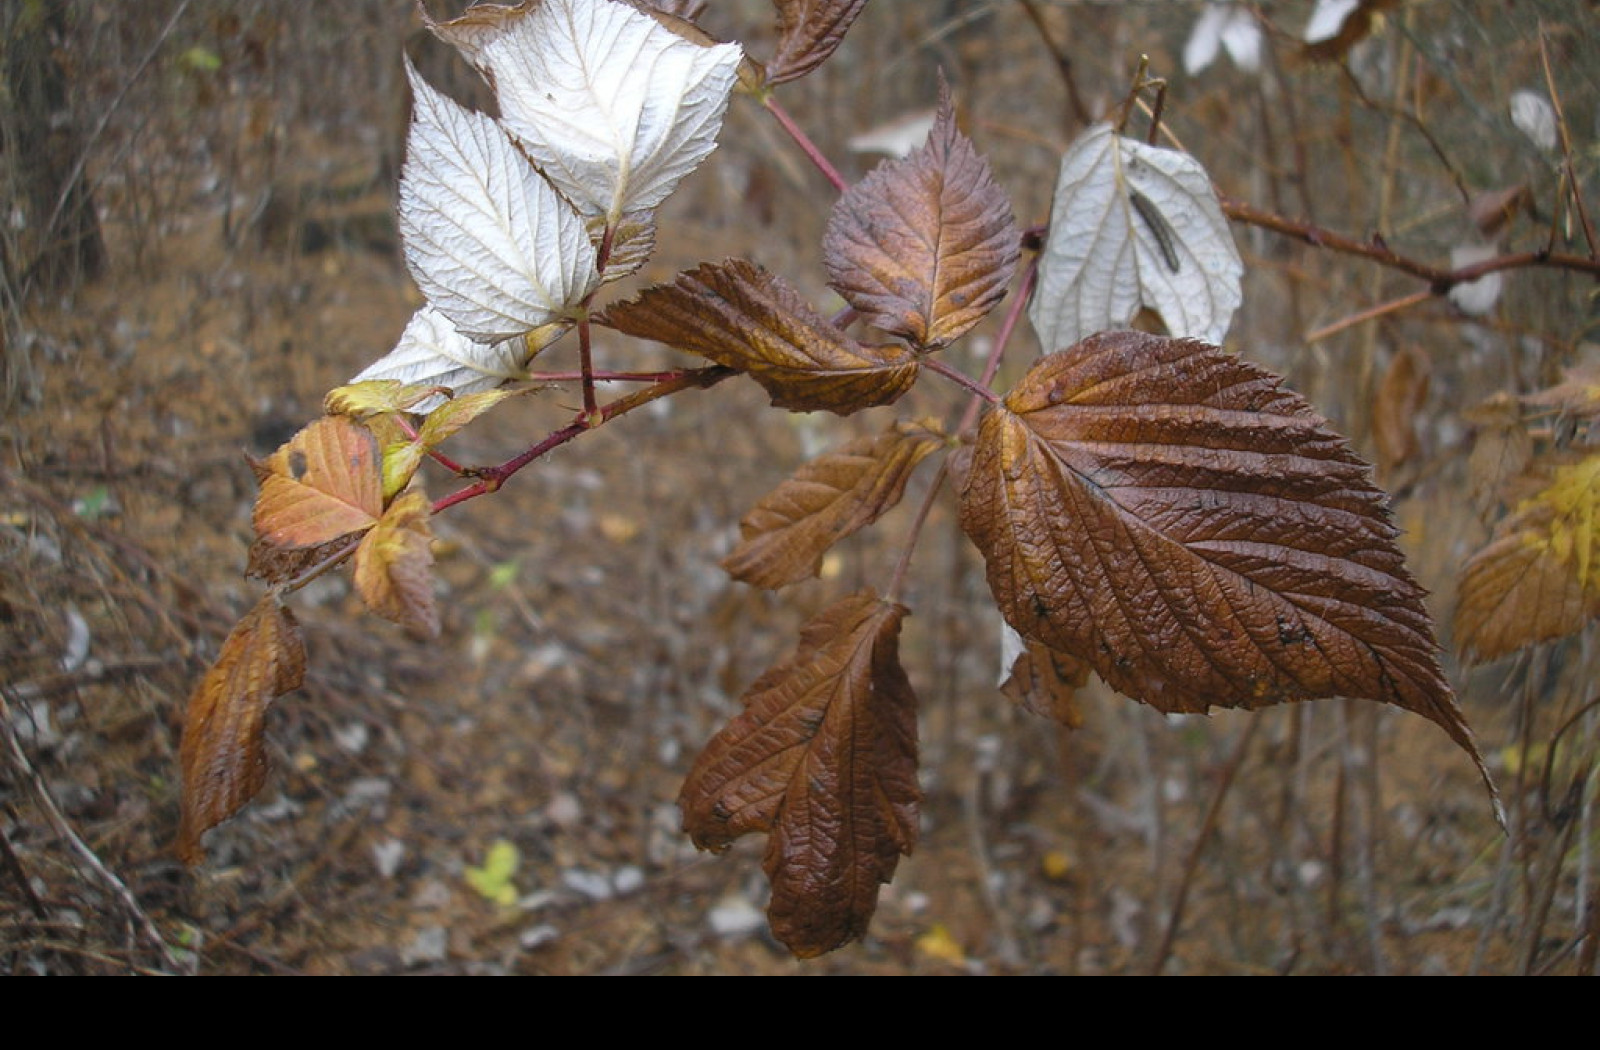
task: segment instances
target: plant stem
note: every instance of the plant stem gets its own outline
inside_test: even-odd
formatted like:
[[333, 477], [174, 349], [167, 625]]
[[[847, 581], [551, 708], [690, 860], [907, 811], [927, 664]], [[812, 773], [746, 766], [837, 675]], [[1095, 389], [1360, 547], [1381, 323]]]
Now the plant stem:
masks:
[[517, 456], [497, 466], [477, 470], [478, 481], [436, 501], [431, 512], [437, 514], [452, 506], [498, 490], [505, 481], [530, 463], [600, 425], [658, 399], [690, 389], [708, 388], [735, 374], [735, 370], [720, 365], [685, 371], [591, 411], [586, 408], [572, 423], [555, 431]]
[[793, 120], [787, 112], [769, 93], [763, 100], [763, 105], [774, 117], [783, 129], [805, 154], [810, 161], [828, 180], [838, 193], [844, 193], [849, 186], [837, 170], [815, 144]]
[[950, 380], [973, 394], [975, 398], [992, 403], [997, 401], [998, 397], [987, 387], [958, 370], [931, 356], [924, 356], [921, 361], [924, 367]]

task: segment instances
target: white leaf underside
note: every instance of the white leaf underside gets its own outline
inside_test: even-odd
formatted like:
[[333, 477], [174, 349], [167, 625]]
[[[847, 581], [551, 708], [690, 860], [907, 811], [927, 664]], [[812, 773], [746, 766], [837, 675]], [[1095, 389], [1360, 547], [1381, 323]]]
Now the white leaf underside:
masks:
[[562, 317], [598, 284], [595, 253], [581, 218], [530, 165], [494, 120], [466, 110], [434, 90], [407, 64], [416, 102], [400, 189], [399, 226], [409, 269], [431, 305], [445, 315], [465, 337], [482, 342], [492, 342], [518, 335]]
[[1170, 334], [1220, 344], [1242, 299], [1242, 264], [1207, 174], [1188, 154], [1149, 146], [1116, 134], [1110, 124], [1098, 124], [1079, 137], [1063, 158], [1053, 205], [1050, 231], [1039, 269], [1039, 284], [1028, 313], [1046, 352], [1066, 348], [1097, 332], [1128, 326], [1143, 306], [1160, 314]]
[[613, 222], [626, 213], [654, 209], [714, 148], [743, 53], [736, 44], [707, 47], [679, 38], [647, 16], [610, 0], [546, 0], [529, 11], [510, 13], [492, 27], [476, 26], [466, 33], [443, 33], [495, 86], [504, 124], [551, 182], [585, 215], [600, 215]]
[[[450, 388], [456, 396], [495, 388], [507, 380], [522, 378], [525, 352], [523, 340], [516, 338], [493, 344], [475, 342], [460, 333], [442, 313], [430, 307], [423, 307], [411, 319], [394, 349], [353, 378], [350, 382], [391, 379], [408, 384]], [[427, 413], [444, 403], [444, 397], [434, 396], [413, 406], [412, 411]]]

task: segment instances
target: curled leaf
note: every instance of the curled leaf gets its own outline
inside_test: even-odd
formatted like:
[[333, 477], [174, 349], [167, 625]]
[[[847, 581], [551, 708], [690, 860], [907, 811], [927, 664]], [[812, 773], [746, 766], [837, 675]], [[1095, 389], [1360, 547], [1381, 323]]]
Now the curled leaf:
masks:
[[722, 564], [733, 577], [752, 585], [775, 589], [816, 575], [831, 545], [876, 520], [901, 499], [906, 483], [918, 463], [942, 443], [940, 437], [926, 427], [898, 424], [883, 433], [859, 439], [806, 464], [753, 507], [740, 522], [741, 542]]
[[422, 492], [409, 491], [396, 498], [376, 525], [364, 536], [354, 556], [354, 581], [369, 610], [395, 622], [424, 637], [438, 636], [439, 617], [433, 593], [430, 504]]
[[915, 697], [898, 659], [898, 631], [906, 609], [863, 591], [831, 606], [805, 626], [795, 655], [764, 674], [744, 696], [745, 709], [708, 744], [691, 771], [679, 798], [686, 829], [700, 848], [721, 850], [746, 832], [771, 832], [764, 865], [773, 887], [769, 916], [775, 933], [797, 956], [810, 957], [834, 949], [864, 933], [876, 905], [878, 886], [890, 880], [900, 856], [910, 852], [916, 840], [918, 803]]
[[1028, 313], [1046, 352], [1061, 349], [1097, 332], [1129, 326], [1143, 307], [1158, 312], [1169, 333], [1220, 343], [1242, 298], [1243, 266], [1207, 173], [1193, 157], [1117, 135], [1109, 123], [1091, 127], [1074, 142], [1062, 160], [1045, 248], [1039, 264], [1039, 284]]
[[1005, 295], [1021, 249], [1009, 202], [994, 178], [989, 165], [957, 127], [947, 88], [942, 94], [938, 116], [924, 146], [905, 159], [882, 164], [843, 195], [833, 208], [823, 246], [832, 286], [872, 324], [924, 348], [944, 347], [968, 331]]
[[674, 284], [651, 286], [634, 299], [610, 306], [598, 320], [626, 334], [659, 341], [748, 373], [768, 391], [775, 406], [800, 411], [828, 410], [841, 415], [894, 401], [913, 385], [921, 367], [916, 355], [905, 347], [860, 345], [818, 313], [790, 285], [763, 268], [742, 260], [729, 260], [680, 274]]
[[1166, 712], [1193, 712], [1337, 696], [1378, 700], [1418, 713], [1440, 725], [1487, 773], [1441, 669], [1423, 592], [1406, 570], [1382, 491], [1371, 482], [1369, 469], [1305, 402], [1264, 371], [1198, 342], [1122, 332], [1098, 336], [1042, 360], [983, 421], [961, 500], [962, 526], [985, 556], [989, 583], [1006, 619], [1023, 637], [1086, 662], [1113, 688]]
[[266, 708], [276, 698], [300, 686], [304, 676], [305, 654], [297, 622], [274, 594], [268, 594], [233, 628], [215, 661], [189, 698], [180, 750], [183, 785], [178, 854], [185, 863], [196, 864], [203, 859], [200, 843], [203, 833], [235, 814], [263, 785], [269, 768], [262, 742], [262, 726]]

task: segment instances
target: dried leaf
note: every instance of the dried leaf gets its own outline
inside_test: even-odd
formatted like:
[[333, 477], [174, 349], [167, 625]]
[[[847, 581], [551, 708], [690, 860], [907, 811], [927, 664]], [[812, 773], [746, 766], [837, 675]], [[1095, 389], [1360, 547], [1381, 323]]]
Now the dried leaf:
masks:
[[418, 430], [418, 443], [427, 448], [432, 449], [508, 397], [514, 396], [515, 391], [496, 389], [456, 396], [433, 411]]
[[197, 865], [203, 858], [200, 842], [203, 833], [235, 814], [264, 785], [268, 765], [262, 742], [262, 725], [266, 708], [276, 698], [300, 686], [304, 676], [305, 654], [297, 623], [275, 594], [268, 594], [233, 628], [215, 661], [189, 699], [180, 751], [183, 785], [181, 815], [177, 851], [184, 863]]
[[1503, 233], [1512, 221], [1524, 211], [1532, 211], [1533, 202], [1531, 191], [1524, 182], [1496, 191], [1486, 191], [1474, 194], [1468, 204], [1468, 216], [1483, 238], [1493, 240]]
[[1561, 382], [1551, 387], [1525, 396], [1523, 400], [1530, 405], [1553, 410], [1565, 416], [1578, 419], [1591, 426], [1600, 416], [1600, 363], [1590, 362], [1564, 370]]
[[458, 48], [495, 87], [504, 125], [557, 189], [586, 216], [601, 216], [614, 225], [627, 213], [655, 209], [714, 148], [743, 53], [736, 44], [704, 46], [673, 33], [649, 15], [609, 0], [545, 0], [516, 8], [474, 9], [457, 20], [434, 26], [435, 33]]
[[409, 385], [397, 379], [375, 379], [355, 382], [331, 390], [324, 398], [324, 412], [329, 415], [343, 415], [359, 422], [383, 414], [410, 411], [418, 404], [438, 394], [439, 390], [423, 385]]
[[375, 438], [363, 427], [343, 417], [325, 416], [304, 428], [259, 466], [265, 472], [254, 511], [256, 535], [274, 547], [318, 547], [349, 533], [370, 527], [382, 513], [383, 502], [380, 471]]
[[1385, 371], [1379, 386], [1373, 409], [1372, 429], [1377, 450], [1380, 475], [1386, 477], [1397, 467], [1411, 461], [1421, 453], [1417, 425], [1429, 389], [1430, 366], [1427, 356], [1411, 345], [1406, 345], [1396, 352]]
[[598, 321], [635, 337], [656, 340], [748, 373], [768, 391], [775, 406], [800, 411], [828, 410], [845, 416], [857, 410], [893, 402], [914, 384], [921, 364], [913, 352], [901, 346], [860, 345], [820, 315], [786, 282], [757, 265], [741, 260], [729, 260], [680, 274], [674, 284], [649, 287], [638, 298], [610, 306]]
[[939, 115], [924, 147], [902, 161], [885, 162], [845, 193], [833, 208], [823, 246], [832, 286], [872, 324], [924, 348], [942, 348], [969, 330], [1005, 295], [1021, 249], [1009, 202], [987, 163], [957, 127], [948, 89], [942, 91]]
[[[626, 277], [638, 271], [653, 253], [656, 243], [656, 225], [650, 213], [624, 215], [612, 229], [612, 241], [605, 266], [604, 281], [609, 282]], [[607, 227], [604, 217], [596, 216], [586, 221], [591, 237], [598, 248]]]
[[1318, 0], [1303, 35], [1305, 42], [1301, 54], [1309, 61], [1338, 61], [1346, 57], [1354, 46], [1376, 31], [1383, 11], [1396, 7], [1399, 0]]
[[915, 698], [898, 659], [898, 632], [905, 609], [863, 591], [831, 606], [806, 625], [796, 654], [761, 677], [744, 696], [745, 709], [709, 743], [692, 768], [679, 799], [686, 829], [700, 848], [721, 850], [744, 833], [770, 831], [765, 867], [774, 887], [769, 915], [775, 933], [797, 956], [812, 957], [863, 935], [876, 905], [878, 885], [889, 881], [901, 855], [911, 852], [917, 833], [918, 790]]
[[832, 544], [873, 522], [899, 502], [909, 477], [918, 463], [943, 442], [940, 436], [925, 427], [899, 423], [881, 434], [859, 438], [838, 450], [810, 461], [753, 507], [740, 521], [741, 543], [721, 564], [734, 577], [751, 585], [775, 589], [817, 575]]
[[421, 492], [411, 491], [399, 496], [362, 540], [354, 556], [354, 581], [368, 609], [424, 637], [436, 637], [439, 631], [439, 617], [433, 593], [430, 515], [432, 506]]
[[1599, 452], [1573, 463], [1546, 463], [1534, 471], [1541, 487], [1497, 527], [1490, 543], [1468, 562], [1461, 582], [1455, 621], [1456, 644], [1469, 662], [1488, 662], [1526, 646], [1575, 634], [1587, 620], [1600, 614], [1600, 463]]
[[771, 86], [801, 78], [822, 64], [841, 44], [846, 33], [865, 5], [867, 0], [772, 0], [777, 9], [779, 41], [776, 52], [767, 65], [767, 84]]
[[1039, 284], [1028, 313], [1046, 352], [1064, 348], [1094, 333], [1129, 326], [1143, 306], [1158, 312], [1169, 333], [1220, 343], [1240, 302], [1243, 267], [1208, 175], [1193, 157], [1116, 135], [1110, 124], [1097, 124], [1079, 136], [1063, 158], [1054, 198], [1049, 234], [1039, 265]]
[[477, 343], [492, 344], [567, 319], [599, 282], [594, 249], [580, 216], [528, 162], [498, 123], [483, 115], [466, 110], [431, 88], [407, 62], [416, 104], [401, 181], [398, 219], [407, 265], [431, 305], [446, 317], [460, 334]]
[[248, 550], [246, 576], [262, 580], [270, 584], [286, 583], [357, 544], [362, 534], [350, 533], [318, 546], [299, 548], [278, 547], [257, 538]]
[[1111, 687], [1166, 712], [1202, 712], [1216, 706], [1249, 708], [1336, 695], [1391, 703], [1434, 720], [1485, 769], [1442, 671], [1422, 592], [1405, 568], [1381, 492], [1345, 441], [1298, 396], [1280, 389], [1275, 376], [1199, 342], [1125, 332], [1100, 335], [1041, 361], [983, 422], [961, 501], [961, 524], [985, 556], [989, 583], [1007, 621], [1026, 638], [1087, 662]]
[[1506, 479], [1518, 476], [1528, 467], [1533, 457], [1533, 440], [1517, 402], [1509, 393], [1501, 392], [1489, 399], [1464, 411], [1463, 419], [1474, 426], [1473, 445], [1468, 466], [1469, 481], [1475, 505], [1486, 505], [1490, 496], [1501, 488]]
[[1086, 684], [1091, 669], [1086, 662], [1023, 638], [1006, 624], [1006, 644], [1003, 648], [1003, 665], [1007, 669], [1000, 686], [1001, 693], [1032, 714], [1055, 721], [1070, 729], [1081, 728], [1084, 718], [1075, 701], [1076, 692]]

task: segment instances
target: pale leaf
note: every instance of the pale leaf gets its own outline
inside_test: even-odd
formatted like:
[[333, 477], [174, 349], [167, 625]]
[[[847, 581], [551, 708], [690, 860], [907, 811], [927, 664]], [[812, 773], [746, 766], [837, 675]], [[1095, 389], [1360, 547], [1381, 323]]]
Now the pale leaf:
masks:
[[466, 337], [489, 344], [567, 318], [599, 282], [594, 249], [581, 218], [533, 168], [494, 119], [464, 109], [434, 90], [407, 64], [416, 103], [400, 188], [399, 225], [408, 267], [430, 303]]
[[1193, 27], [1183, 53], [1184, 71], [1191, 75], [1199, 73], [1213, 63], [1221, 50], [1225, 49], [1234, 65], [1245, 72], [1259, 71], [1262, 36], [1261, 28], [1251, 10], [1242, 4], [1230, 3], [1208, 3]]
[[[350, 380], [352, 385], [384, 380], [397, 381], [408, 386], [443, 387], [459, 395], [494, 389], [506, 381], [525, 378], [524, 366], [529, 356], [527, 339], [516, 338], [490, 343], [476, 342], [457, 331], [443, 314], [427, 305], [414, 314], [394, 349]], [[409, 410], [421, 413], [432, 412], [447, 399], [435, 393], [409, 404]], [[565, 328], [545, 329], [548, 334], [559, 334]]]
[[1208, 176], [1193, 157], [1116, 135], [1110, 124], [1098, 124], [1081, 135], [1064, 155], [1057, 184], [1048, 239], [1039, 266], [1039, 284], [1030, 307], [1030, 317], [1046, 352], [1064, 348], [1095, 332], [1129, 326], [1143, 306], [1159, 313], [1169, 333], [1220, 343], [1242, 298], [1243, 267]]
[[[1473, 316], [1482, 316], [1492, 310], [1500, 295], [1503, 287], [1503, 273], [1491, 272], [1475, 280], [1453, 285], [1448, 294], [1450, 301], [1464, 313]], [[1455, 246], [1451, 252], [1451, 267], [1456, 271], [1497, 257], [1498, 253], [1493, 245], [1471, 242]]]
[[654, 209], [713, 150], [743, 53], [737, 45], [702, 46], [674, 34], [646, 14], [610, 0], [544, 0], [539, 4], [483, 13], [472, 11], [459, 20], [434, 27], [439, 36], [458, 47], [495, 86], [504, 124], [546, 176], [582, 213], [616, 223], [626, 213]]
[[1553, 152], [1558, 144], [1558, 131], [1555, 111], [1548, 99], [1540, 93], [1525, 89], [1512, 92], [1509, 103], [1512, 122], [1536, 147], [1545, 152]]

